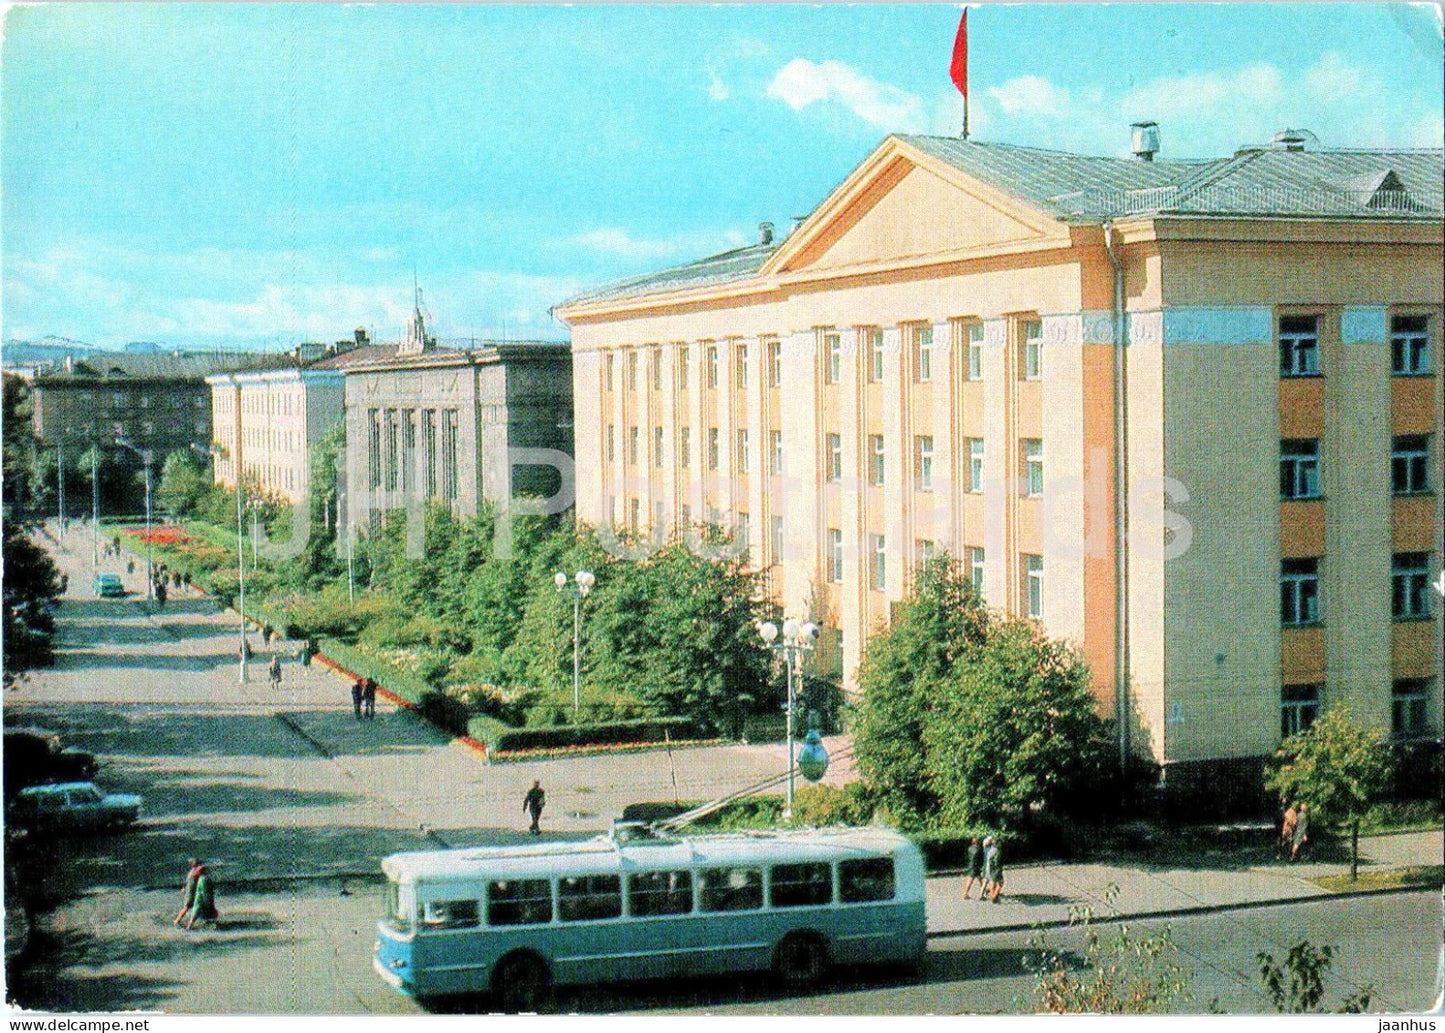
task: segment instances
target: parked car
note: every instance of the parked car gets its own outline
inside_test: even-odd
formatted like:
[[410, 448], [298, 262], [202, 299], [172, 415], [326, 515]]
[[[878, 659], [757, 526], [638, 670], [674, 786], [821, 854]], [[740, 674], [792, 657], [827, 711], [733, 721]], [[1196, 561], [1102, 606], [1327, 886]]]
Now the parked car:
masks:
[[70, 782], [28, 787], [19, 793], [11, 810], [10, 820], [15, 824], [35, 830], [61, 833], [91, 831], [128, 826], [138, 819], [142, 801], [140, 796], [125, 794], [106, 794], [91, 782]]
[[95, 575], [93, 586], [97, 598], [120, 598], [126, 596], [126, 591], [119, 575], [112, 573], [99, 573]]

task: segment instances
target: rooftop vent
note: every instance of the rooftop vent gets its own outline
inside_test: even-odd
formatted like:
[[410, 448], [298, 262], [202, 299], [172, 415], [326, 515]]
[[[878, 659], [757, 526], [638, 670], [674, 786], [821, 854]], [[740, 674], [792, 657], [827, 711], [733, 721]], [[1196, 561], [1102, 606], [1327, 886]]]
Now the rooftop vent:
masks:
[[759, 224], [760, 238], [759, 242], [764, 245], [771, 244], [774, 238], [774, 224], [771, 222], [763, 222]]
[[1317, 147], [1319, 143], [1317, 136], [1307, 129], [1285, 129], [1274, 135], [1272, 143], [1275, 147], [1290, 152], [1297, 152], [1304, 151], [1309, 147]]
[[1144, 121], [1131, 124], [1131, 148], [1134, 155], [1138, 160], [1152, 162], [1156, 153], [1160, 150], [1160, 135], [1157, 123], [1152, 121]]

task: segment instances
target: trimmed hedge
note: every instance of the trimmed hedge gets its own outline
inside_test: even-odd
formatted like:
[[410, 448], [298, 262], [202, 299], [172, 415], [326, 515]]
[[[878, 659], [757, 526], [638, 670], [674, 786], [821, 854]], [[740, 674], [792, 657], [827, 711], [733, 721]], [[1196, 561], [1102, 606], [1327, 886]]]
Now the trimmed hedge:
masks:
[[364, 653], [338, 639], [324, 638], [318, 642], [319, 651], [329, 659], [357, 675], [372, 678], [381, 687], [421, 709], [427, 696], [438, 694], [426, 682], [407, 672], [400, 671], [384, 661]]
[[691, 718], [650, 718], [582, 725], [569, 725], [527, 729], [512, 728], [492, 717], [472, 717], [467, 724], [466, 735], [485, 744], [490, 753], [636, 743], [660, 743], [669, 738], [673, 741], [704, 738], [706, 732]]

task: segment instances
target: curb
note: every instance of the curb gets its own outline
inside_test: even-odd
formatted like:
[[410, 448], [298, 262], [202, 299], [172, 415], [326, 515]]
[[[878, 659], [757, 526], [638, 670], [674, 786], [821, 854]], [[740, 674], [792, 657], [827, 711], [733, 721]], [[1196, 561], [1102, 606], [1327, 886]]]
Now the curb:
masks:
[[[1343, 893], [1323, 892], [1319, 894], [1283, 897], [1266, 900], [1240, 902], [1097, 916], [1092, 921], [1092, 925], [1105, 925], [1128, 921], [1149, 920], [1174, 917], [1188, 917], [1216, 913], [1272, 907], [1312, 902], [1336, 901], [1342, 898], [1378, 896], [1434, 891], [1432, 886], [1399, 886]], [[929, 940], [975, 936], [990, 934], [1063, 928], [1069, 927], [1072, 923], [1065, 919], [1030, 923], [1015, 923], [981, 928], [928, 931], [926, 935]]]

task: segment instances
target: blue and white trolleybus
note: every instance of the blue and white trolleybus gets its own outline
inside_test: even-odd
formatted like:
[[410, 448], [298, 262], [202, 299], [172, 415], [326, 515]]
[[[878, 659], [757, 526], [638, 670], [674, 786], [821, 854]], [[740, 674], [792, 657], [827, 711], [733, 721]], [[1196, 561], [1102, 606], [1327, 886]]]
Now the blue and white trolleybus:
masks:
[[386, 913], [379, 923], [373, 966], [382, 979], [401, 992], [423, 999], [488, 991], [505, 1011], [532, 1009], [548, 986], [771, 970], [787, 985], [802, 987], [819, 979], [831, 964], [917, 963], [926, 949], [923, 862], [916, 845], [895, 832], [870, 827], [666, 837], [640, 826], [624, 826], [594, 840], [395, 854], [382, 861], [388, 882]]

